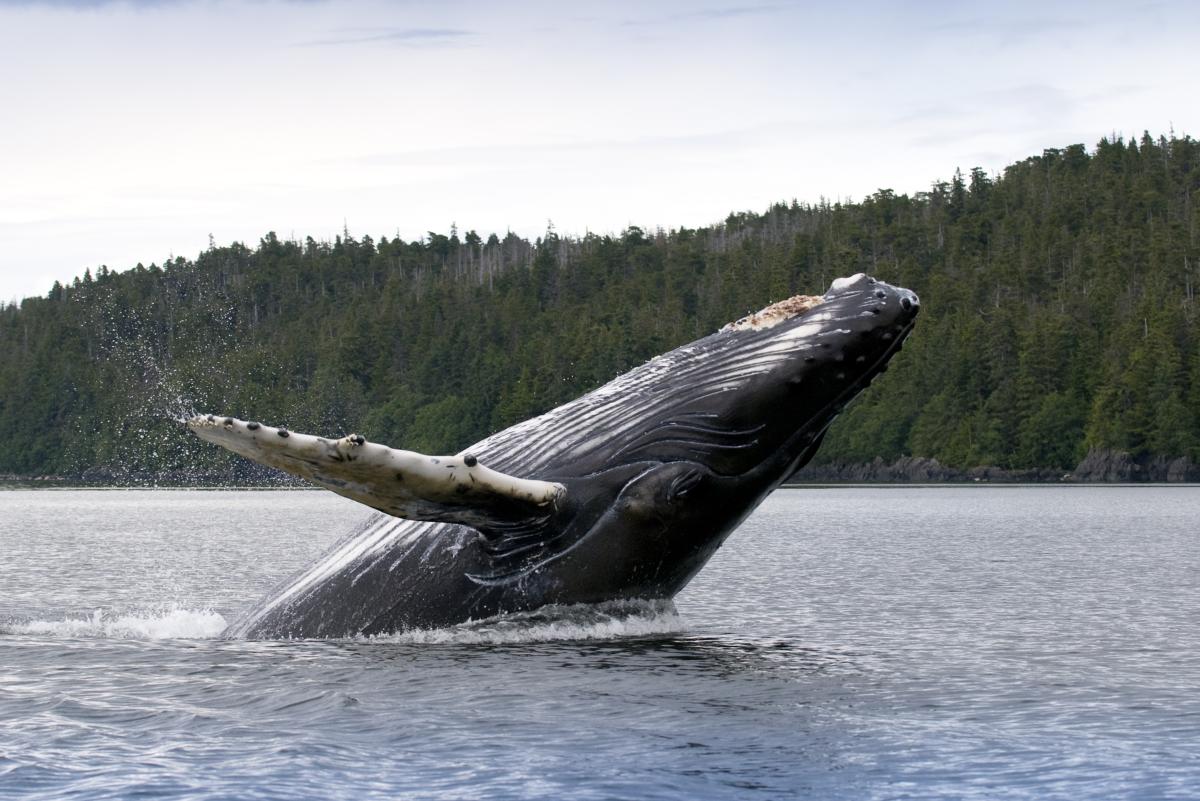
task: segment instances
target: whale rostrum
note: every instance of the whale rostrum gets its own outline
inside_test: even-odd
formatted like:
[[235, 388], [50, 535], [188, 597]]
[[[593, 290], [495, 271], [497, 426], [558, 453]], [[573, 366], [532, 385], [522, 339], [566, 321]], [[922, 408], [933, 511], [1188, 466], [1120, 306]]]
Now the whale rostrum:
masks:
[[194, 417], [186, 423], [200, 437], [378, 510], [306, 568], [289, 578], [225, 631], [227, 637], [341, 637], [445, 626], [546, 605], [671, 598], [691, 580], [729, 535], [762, 500], [816, 453], [829, 426], [849, 402], [883, 372], [914, 326], [920, 305], [916, 293], [859, 274], [835, 280], [823, 295], [791, 297], [649, 361], [569, 403], [492, 435], [453, 456], [429, 456], [370, 442], [358, 435], [327, 439], [213, 414]]

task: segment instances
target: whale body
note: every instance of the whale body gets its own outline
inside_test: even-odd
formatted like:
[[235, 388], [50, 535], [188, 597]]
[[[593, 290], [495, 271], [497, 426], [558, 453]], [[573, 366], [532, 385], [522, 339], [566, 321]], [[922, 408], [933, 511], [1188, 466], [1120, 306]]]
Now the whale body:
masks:
[[244, 638], [343, 637], [442, 627], [547, 605], [671, 598], [689, 582], [738, 524], [776, 487], [812, 458], [838, 412], [884, 370], [912, 329], [921, 304], [914, 293], [860, 274], [835, 281], [823, 296], [790, 298], [654, 359], [578, 399], [495, 434], [453, 456], [434, 457], [390, 448], [353, 434], [333, 441], [227, 417], [200, 415], [187, 422], [195, 433], [245, 456], [285, 470], [379, 510], [305, 569], [286, 581], [227, 629], [224, 636]]

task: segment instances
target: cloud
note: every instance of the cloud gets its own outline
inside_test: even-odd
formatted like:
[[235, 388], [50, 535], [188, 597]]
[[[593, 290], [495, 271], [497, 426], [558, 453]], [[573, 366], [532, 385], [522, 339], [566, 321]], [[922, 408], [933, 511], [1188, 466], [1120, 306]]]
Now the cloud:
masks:
[[471, 164], [492, 165], [525, 158], [542, 159], [550, 157], [577, 157], [605, 152], [616, 153], [639, 153], [647, 151], [677, 153], [683, 150], [726, 149], [731, 151], [746, 145], [757, 137], [774, 129], [778, 124], [742, 129], [680, 135], [644, 136], [625, 139], [591, 139], [563, 142], [483, 145], [422, 149], [389, 153], [379, 153], [347, 159], [340, 158], [328, 159], [329, 163], [354, 163], [377, 166], [452, 164]]
[[[0, 0], [0, 8], [29, 8], [52, 9], [71, 11], [86, 11], [119, 7], [142, 8], [164, 8], [197, 4], [201, 0]], [[288, 4], [312, 4], [324, 2], [326, 0], [280, 0]]]
[[1021, 44], [1040, 37], [1053, 37], [1086, 32], [1095, 28], [1095, 23], [1087, 18], [1021, 17], [1004, 18], [998, 14], [991, 17], [975, 17], [934, 23], [924, 26], [924, 30], [935, 35], [947, 35], [953, 37], [978, 37], [992, 39], [998, 46], [1009, 46]]
[[35, 7], [72, 10], [88, 10], [112, 6], [123, 5], [139, 7], [156, 7], [176, 5], [181, 5], [191, 0], [0, 0], [0, 8], [7, 7]]
[[301, 42], [298, 46], [327, 46], [365, 44], [388, 44], [411, 47], [453, 44], [476, 35], [474, 31], [451, 28], [403, 28], [401, 29], [343, 29], [326, 38]]
[[621, 25], [626, 27], [660, 25], [691, 21], [706, 21], [725, 20], [733, 18], [777, 13], [788, 10], [792, 7], [784, 4], [763, 4], [761, 5], [712, 7], [655, 17], [623, 20]]

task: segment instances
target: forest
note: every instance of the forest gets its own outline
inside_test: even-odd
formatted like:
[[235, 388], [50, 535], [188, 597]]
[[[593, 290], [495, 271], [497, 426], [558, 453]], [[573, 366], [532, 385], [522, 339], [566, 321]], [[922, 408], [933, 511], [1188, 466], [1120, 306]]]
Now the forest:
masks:
[[835, 277], [862, 271], [919, 292], [923, 310], [916, 331], [889, 371], [836, 421], [817, 460], [854, 462], [923, 455], [948, 466], [1071, 469], [1091, 450], [1124, 452], [1136, 459], [1186, 457], [1200, 463], [1200, 350], [1195, 305], [1200, 217], [1200, 147], [1191, 137], [1146, 135], [1046, 150], [991, 175], [978, 168], [910, 195], [883, 188], [859, 202], [782, 203], [701, 228], [664, 231], [630, 227], [618, 235], [562, 236], [551, 227], [537, 240], [451, 229], [413, 241], [344, 233], [333, 241], [286, 241], [269, 232], [255, 245], [213, 243], [200, 255], [117, 271], [103, 266], [41, 296], [0, 307], [0, 474], [125, 481], [261, 479], [249, 465], [186, 434], [177, 419], [194, 411], [213, 411], [330, 436], [355, 431], [373, 440], [424, 452], [454, 452], [493, 431], [562, 403], [667, 349], [715, 331], [726, 322], [794, 293], [820, 294]]

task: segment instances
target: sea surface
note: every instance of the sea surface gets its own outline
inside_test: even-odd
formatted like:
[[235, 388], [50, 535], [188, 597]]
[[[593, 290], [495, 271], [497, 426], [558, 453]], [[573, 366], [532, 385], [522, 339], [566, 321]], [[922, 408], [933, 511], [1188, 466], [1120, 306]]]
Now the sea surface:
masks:
[[672, 603], [572, 608], [374, 640], [249, 642], [218, 639], [226, 623], [351, 526], [358, 507], [329, 493], [300, 491], [0, 490], [0, 798], [41, 799], [1072, 799], [1200, 799], [1200, 487], [844, 487], [779, 490], [736, 532], [697, 579]]

